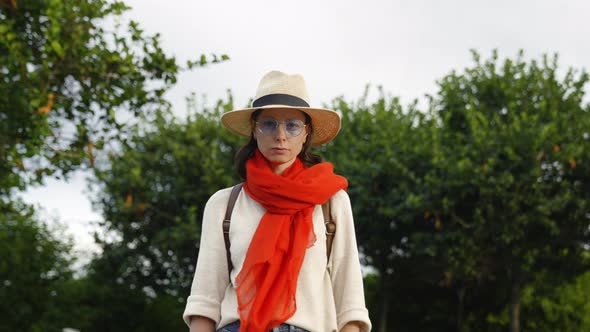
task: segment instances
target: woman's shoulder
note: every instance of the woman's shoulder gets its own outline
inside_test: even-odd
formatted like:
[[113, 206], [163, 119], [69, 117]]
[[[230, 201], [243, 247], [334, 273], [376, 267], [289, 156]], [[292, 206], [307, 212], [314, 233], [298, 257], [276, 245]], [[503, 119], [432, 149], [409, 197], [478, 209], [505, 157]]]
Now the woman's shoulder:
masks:
[[330, 198], [329, 202], [331, 210], [345, 210], [349, 208], [351, 208], [351, 204], [350, 199], [348, 193], [344, 190], [342, 189], [338, 191]]
[[344, 190], [342, 189], [338, 191], [331, 197], [331, 202], [334, 204], [341, 204], [346, 202], [350, 202], [350, 199], [348, 193]]
[[226, 205], [229, 199], [233, 186], [230, 187], [224, 188], [219, 190], [212, 195], [210, 197], [207, 203], [208, 206]]

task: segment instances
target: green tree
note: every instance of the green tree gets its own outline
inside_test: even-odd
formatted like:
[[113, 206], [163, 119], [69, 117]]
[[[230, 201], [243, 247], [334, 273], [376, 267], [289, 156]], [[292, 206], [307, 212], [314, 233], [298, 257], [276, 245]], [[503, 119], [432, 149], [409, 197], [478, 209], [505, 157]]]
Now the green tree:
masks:
[[190, 291], [198, 249], [202, 211], [209, 197], [216, 191], [239, 182], [232, 166], [235, 152], [240, 143], [240, 138], [226, 131], [219, 122], [219, 115], [231, 109], [233, 104], [231, 99], [219, 103], [213, 109], [194, 111], [183, 123], [167, 112], [160, 113], [154, 120], [136, 131], [129, 144], [119, 153], [111, 155], [109, 163], [96, 167], [97, 206], [103, 211], [104, 218], [103, 227], [114, 241], [107, 238], [99, 239], [104, 252], [99, 260], [110, 261], [113, 268], [102, 278], [109, 278], [129, 288], [140, 289], [154, 299], [170, 297], [176, 302], [175, 311], [168, 314], [179, 322], [183, 304]]
[[590, 272], [586, 272], [568, 283], [559, 285], [559, 280], [556, 284], [551, 274], [547, 273], [537, 275], [533, 285], [526, 287], [523, 291], [522, 301], [523, 305], [523, 317], [546, 317], [542, 320], [532, 319], [527, 319], [523, 320], [523, 330], [530, 331], [555, 331], [559, 330], [566, 331], [586, 331], [590, 329]]
[[[61, 1], [57, 0], [37, 1], [12, 1], [0, 1], [0, 106], [0, 196], [6, 196], [14, 189], [24, 189], [27, 184], [41, 182], [46, 175], [62, 176], [79, 166], [92, 167], [99, 151], [125, 138], [126, 123], [140, 114], [153, 114], [154, 110], [168, 105], [163, 95], [175, 82], [181, 68], [174, 57], [167, 55], [161, 47], [159, 35], [147, 36], [136, 22], [124, 23], [120, 15], [129, 8], [119, 1], [91, 0]], [[226, 60], [227, 56], [202, 57], [196, 61], [188, 61], [185, 68]], [[117, 23], [106, 28], [106, 20]]]
[[[552, 274], [550, 287], [557, 287], [575, 278], [588, 268], [589, 206], [590, 108], [582, 101], [588, 77], [585, 72], [567, 71], [560, 75], [556, 59], [543, 58], [542, 63], [525, 61], [522, 54], [515, 60], [498, 61], [496, 54], [483, 63], [475, 53], [475, 65], [461, 73], [453, 72], [439, 81], [439, 91], [429, 98], [429, 111], [420, 113], [415, 104], [404, 109], [395, 98], [381, 95], [376, 102], [367, 105], [364, 97], [357, 104], [336, 100], [333, 106], [343, 114], [343, 127], [339, 137], [322, 151], [350, 181], [349, 193], [353, 203], [359, 245], [366, 263], [377, 269], [380, 286], [378, 314], [371, 313], [378, 331], [394, 329], [401, 331], [494, 331], [510, 327], [513, 332], [519, 330], [522, 289], [534, 289], [539, 275]], [[546, 325], [547, 317], [539, 315], [526, 318]]]
[[61, 326], [68, 326], [85, 332], [114, 331], [154, 331], [179, 331], [187, 328], [179, 317], [182, 312], [182, 306], [176, 297], [165, 295], [154, 297], [148, 294], [143, 290], [124, 283], [118, 276], [120, 261], [116, 255], [110, 254], [96, 257], [86, 269], [84, 277], [70, 280], [63, 287], [64, 291], [56, 311], [56, 317], [60, 317], [66, 324]]
[[[335, 101], [332, 107], [342, 113], [342, 129], [337, 138], [321, 150], [326, 159], [334, 163], [336, 171], [349, 179], [349, 193], [353, 207], [359, 247], [366, 264], [378, 270], [379, 290], [378, 305], [370, 304], [379, 310], [371, 313], [377, 331], [401, 330], [406, 321], [412, 321], [411, 306], [417, 295], [408, 293], [409, 284], [416, 283], [421, 279], [430, 279], [432, 275], [428, 271], [434, 267], [430, 264], [420, 264], [411, 236], [417, 228], [432, 228], [430, 224], [419, 226], [415, 221], [423, 219], [431, 204], [426, 179], [431, 167], [435, 135], [431, 132], [437, 129], [431, 117], [420, 111], [415, 102], [406, 108], [401, 106], [398, 99], [387, 95], [382, 90], [379, 97], [373, 104], [367, 104], [365, 96], [355, 103], [348, 103], [341, 99]], [[440, 320], [436, 320], [437, 326], [431, 326], [431, 321], [417, 315], [414, 324], [421, 321], [423, 326], [412, 325], [416, 329], [422, 330], [435, 329], [441, 330]], [[408, 302], [402, 301], [407, 296]]]
[[447, 263], [445, 274], [447, 280], [463, 289], [490, 281], [498, 293], [503, 295], [509, 305], [510, 331], [520, 331], [521, 291], [533, 282], [536, 275], [547, 272], [552, 274], [554, 285], [569, 281], [588, 268], [587, 252], [590, 197], [589, 193], [590, 157], [590, 108], [583, 100], [588, 74], [570, 69], [560, 76], [557, 59], [545, 56], [540, 64], [533, 60], [527, 63], [521, 53], [516, 60], [498, 60], [496, 53], [483, 63], [474, 52], [475, 66], [460, 74], [454, 72], [439, 81], [440, 90], [432, 100], [431, 106], [441, 122], [440, 147], [436, 152], [432, 178], [435, 208], [440, 215], [441, 230], [436, 241], [435, 257]]
[[54, 308], [63, 296], [64, 284], [72, 278], [71, 261], [71, 241], [64, 241], [61, 231], [40, 221], [32, 208], [19, 201], [8, 204], [0, 204], [0, 314], [2, 318], [0, 324], [0, 331], [36, 331], [61, 330], [66, 322], [63, 315], [56, 317]]
[[[142, 316], [142, 321], [153, 322], [151, 331], [159, 325], [154, 322], [158, 310], [171, 304], [170, 298], [162, 297], [152, 302], [141, 289], [123, 292], [124, 286], [98, 287], [96, 271], [80, 280], [72, 279], [65, 262], [49, 274], [51, 280], [61, 280], [59, 286], [34, 270], [27, 269], [26, 254], [18, 255], [19, 251], [8, 248], [9, 240], [24, 245], [37, 230], [40, 243], [38, 249], [50, 253], [52, 247], [56, 253], [69, 246], [67, 240], [60, 244], [57, 237], [44, 240], [49, 235], [43, 223], [26, 219], [33, 215], [33, 210], [20, 203], [14, 203], [13, 194], [31, 184], [42, 183], [46, 176], [65, 177], [74, 169], [91, 168], [105, 158], [103, 151], [115, 151], [123, 146], [131, 133], [129, 124], [139, 119], [152, 119], [159, 110], [166, 110], [170, 107], [163, 94], [172, 87], [181, 71], [229, 59], [224, 55], [201, 56], [195, 61], [189, 60], [183, 67], [161, 48], [159, 35], [148, 36], [136, 22], [123, 20], [122, 14], [129, 9], [122, 1], [90, 0], [61, 1], [57, 0], [31, 1], [0, 1], [0, 119], [0, 205], [7, 208], [0, 215], [2, 226], [2, 272], [18, 271], [23, 273], [2, 279], [2, 303], [2, 317], [16, 317], [23, 324], [9, 330], [59, 330], [65, 326], [93, 326], [85, 323], [107, 321], [121, 330], [128, 325], [105, 319], [116, 304], [107, 300], [122, 300], [117, 305], [127, 308], [116, 312], [127, 319], [133, 314], [133, 304], [141, 304], [138, 308], [151, 314]], [[50, 302], [43, 297], [51, 285], [52, 298]], [[21, 294], [17, 301], [7, 301], [16, 294]], [[46, 264], [54, 264], [51, 254]], [[93, 304], [102, 304], [103, 312]]]

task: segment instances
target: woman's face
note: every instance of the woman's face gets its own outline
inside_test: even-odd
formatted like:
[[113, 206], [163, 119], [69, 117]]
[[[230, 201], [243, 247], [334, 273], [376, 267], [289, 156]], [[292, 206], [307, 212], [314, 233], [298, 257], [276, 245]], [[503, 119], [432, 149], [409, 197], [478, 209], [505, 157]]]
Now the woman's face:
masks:
[[305, 114], [299, 110], [286, 108], [284, 109], [269, 109], [261, 111], [256, 120], [253, 133], [256, 140], [258, 148], [262, 154], [269, 162], [274, 173], [280, 174], [292, 164], [300, 152], [307, 138], [310, 126], [305, 124]]

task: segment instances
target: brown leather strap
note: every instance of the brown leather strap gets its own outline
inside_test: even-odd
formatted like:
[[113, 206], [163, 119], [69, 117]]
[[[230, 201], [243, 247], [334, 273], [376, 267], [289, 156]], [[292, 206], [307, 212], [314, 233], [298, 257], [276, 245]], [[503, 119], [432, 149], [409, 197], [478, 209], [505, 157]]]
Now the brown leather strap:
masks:
[[331, 253], [333, 239], [336, 231], [336, 224], [333, 219], [331, 213], [331, 200], [329, 200], [322, 205], [322, 209], [324, 217], [324, 221], [326, 230], [326, 246], [327, 260], [329, 261]]
[[231, 219], [232, 212], [235, 205], [235, 203], [244, 183], [239, 183], [232, 188], [229, 199], [224, 220], [222, 225], [223, 231], [226, 250], [226, 254], [228, 269], [228, 275], [230, 274], [233, 268], [233, 265], [231, 261], [230, 246], [229, 235]]

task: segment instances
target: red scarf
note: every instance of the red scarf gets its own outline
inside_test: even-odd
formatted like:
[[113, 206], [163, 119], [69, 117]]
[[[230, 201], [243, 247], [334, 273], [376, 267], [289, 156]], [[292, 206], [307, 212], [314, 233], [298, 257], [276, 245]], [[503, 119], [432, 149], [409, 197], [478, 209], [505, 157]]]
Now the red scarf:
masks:
[[240, 318], [240, 332], [254, 332], [267, 331], [281, 324], [296, 312], [296, 291], [297, 281], [306, 250], [314, 245], [316, 238], [313, 228], [312, 215], [315, 205], [324, 203], [339, 190], [347, 188], [348, 182], [344, 177], [334, 174], [332, 163], [319, 163], [307, 169], [298, 158], [282, 175], [274, 174], [266, 160], [257, 149], [254, 156], [246, 162], [247, 179], [244, 188], [250, 197], [261, 204], [267, 210], [260, 221], [249, 247], [242, 269], [236, 278], [236, 288]]

